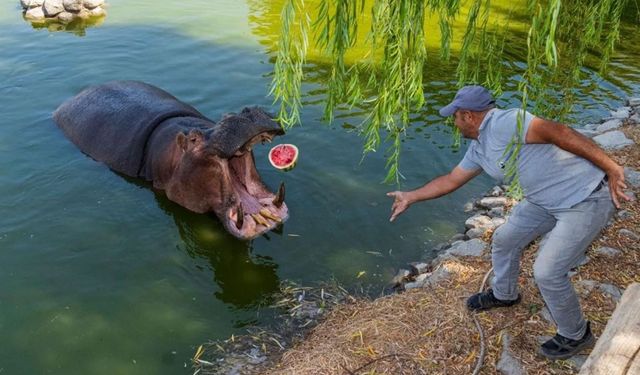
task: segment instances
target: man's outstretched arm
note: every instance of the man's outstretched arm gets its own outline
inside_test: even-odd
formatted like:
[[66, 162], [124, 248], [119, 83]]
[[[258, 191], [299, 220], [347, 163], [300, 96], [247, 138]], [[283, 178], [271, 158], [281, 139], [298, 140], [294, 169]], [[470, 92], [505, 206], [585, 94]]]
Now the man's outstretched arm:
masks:
[[389, 221], [394, 221], [396, 217], [405, 211], [412, 204], [420, 201], [432, 199], [442, 196], [454, 191], [482, 172], [482, 169], [470, 170], [465, 170], [457, 165], [449, 174], [437, 177], [420, 188], [410, 191], [395, 191], [387, 193], [387, 196], [395, 198], [391, 210], [393, 210]]
[[551, 143], [565, 150], [588, 160], [601, 169], [607, 174], [610, 191], [614, 203], [617, 208], [620, 208], [619, 199], [631, 200], [623, 192], [627, 187], [624, 181], [624, 169], [614, 161], [599, 147], [591, 140], [578, 132], [563, 124], [535, 117], [531, 122], [526, 137], [526, 143]]

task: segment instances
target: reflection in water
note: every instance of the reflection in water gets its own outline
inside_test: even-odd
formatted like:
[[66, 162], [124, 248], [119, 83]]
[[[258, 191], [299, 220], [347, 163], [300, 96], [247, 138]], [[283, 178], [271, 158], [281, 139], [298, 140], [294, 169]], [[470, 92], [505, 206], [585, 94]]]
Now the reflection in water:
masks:
[[169, 200], [163, 192], [156, 192], [156, 199], [159, 205], [165, 212], [173, 217], [188, 253], [193, 258], [200, 257], [207, 260], [211, 267], [214, 279], [220, 290], [215, 293], [217, 299], [233, 305], [238, 308], [245, 308], [256, 307], [267, 302], [271, 294], [279, 289], [279, 280], [276, 273], [277, 265], [268, 257], [251, 254], [252, 242], [238, 240], [227, 232], [219, 221], [213, 216], [191, 212]]
[[86, 36], [86, 28], [100, 26], [104, 21], [106, 17], [104, 15], [99, 17], [93, 17], [86, 19], [78, 18], [68, 23], [64, 23], [57, 20], [48, 20], [36, 21], [25, 18], [25, 22], [30, 22], [32, 27], [35, 29], [45, 29], [51, 32], [64, 31], [80, 36]]
[[[252, 241], [242, 241], [229, 234], [218, 219], [212, 214], [201, 214], [190, 211], [179, 205], [169, 200], [164, 192], [153, 188], [150, 182], [124, 175], [118, 172], [114, 172], [128, 182], [140, 187], [148, 188], [154, 191], [157, 203], [162, 210], [174, 219], [187, 252], [192, 258], [204, 258], [210, 264], [214, 280], [220, 289], [215, 294], [216, 298], [237, 308], [255, 308], [268, 303], [272, 294], [279, 290], [280, 282], [276, 272], [278, 265], [269, 257], [251, 254], [252, 248]], [[280, 235], [282, 228], [278, 228], [262, 236], [268, 239], [270, 235]]]

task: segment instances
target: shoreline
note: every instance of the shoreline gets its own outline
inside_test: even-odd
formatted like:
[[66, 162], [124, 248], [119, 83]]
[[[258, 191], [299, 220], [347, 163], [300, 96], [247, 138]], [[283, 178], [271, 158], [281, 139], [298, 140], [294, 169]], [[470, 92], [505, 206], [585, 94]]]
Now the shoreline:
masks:
[[[370, 300], [354, 298], [336, 285], [328, 300], [307, 288], [311, 298], [304, 297], [291, 306], [281, 305], [293, 319], [287, 325], [295, 331], [295, 317], [305, 316], [309, 323], [289, 339], [282, 339], [285, 343], [267, 335], [265, 340], [275, 345], [247, 342], [244, 350], [229, 356], [233, 361], [218, 360], [214, 363], [206, 360], [215, 357], [200, 347], [194, 358], [195, 373], [271, 373], [275, 374], [338, 373], [357, 373], [364, 370], [386, 373], [471, 373], [483, 346], [487, 346], [481, 373], [517, 374], [555, 372], [565, 374], [575, 374], [586, 359], [586, 355], [575, 356], [566, 361], [547, 361], [534, 358], [537, 345], [553, 335], [555, 327], [534, 283], [531, 266], [537, 247], [537, 241], [524, 250], [520, 282], [524, 302], [518, 308], [477, 314], [485, 339], [481, 342], [476, 326], [464, 307], [464, 300], [486, 282], [491, 267], [489, 250], [492, 232], [506, 221], [510, 208], [517, 202], [504, 196], [505, 186], [493, 186], [485, 195], [466, 204], [465, 211], [471, 215], [464, 223], [464, 232], [454, 235], [448, 242], [437, 245], [435, 249], [439, 254], [434, 260], [413, 262], [406, 268], [400, 269], [391, 282], [393, 289], [399, 292]], [[640, 252], [640, 204], [636, 201], [627, 202], [590, 246], [583, 261], [572, 271], [571, 276], [588, 319], [594, 322], [594, 332], [598, 338], [627, 285], [640, 280], [637, 269]], [[626, 106], [611, 112], [611, 117], [603, 118], [600, 123], [587, 125], [577, 131], [591, 138], [624, 167], [628, 190], [634, 198], [640, 191], [640, 98], [629, 98]], [[299, 291], [284, 298], [292, 301], [301, 298]], [[440, 331], [459, 334], [440, 336]], [[451, 340], [459, 335], [462, 342]]]

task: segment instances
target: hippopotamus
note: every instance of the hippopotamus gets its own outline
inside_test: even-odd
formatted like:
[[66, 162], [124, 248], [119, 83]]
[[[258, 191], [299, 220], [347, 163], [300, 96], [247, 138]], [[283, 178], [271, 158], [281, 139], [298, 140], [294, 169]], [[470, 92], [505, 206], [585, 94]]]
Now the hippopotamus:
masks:
[[113, 170], [128, 176], [141, 178], [152, 182], [154, 188], [165, 191], [169, 199], [197, 213], [214, 212], [228, 232], [241, 239], [252, 239], [274, 228], [288, 218], [288, 209], [284, 201], [285, 188], [282, 183], [276, 193], [270, 191], [263, 183], [256, 169], [252, 147], [259, 142], [270, 142], [275, 136], [284, 134], [283, 128], [259, 107], [245, 108], [239, 113], [227, 113], [216, 123], [162, 89], [137, 81], [115, 81], [89, 87], [59, 106], [52, 117], [65, 134], [80, 150], [94, 159], [104, 163]]

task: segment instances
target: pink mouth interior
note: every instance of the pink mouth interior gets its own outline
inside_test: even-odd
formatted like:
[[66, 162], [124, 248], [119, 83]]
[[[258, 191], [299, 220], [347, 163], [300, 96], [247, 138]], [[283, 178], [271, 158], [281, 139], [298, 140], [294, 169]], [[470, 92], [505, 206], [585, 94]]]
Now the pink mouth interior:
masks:
[[[260, 215], [260, 212], [266, 210], [276, 217], [280, 218], [280, 222], [286, 220], [288, 216], [288, 210], [286, 204], [282, 203], [279, 208], [273, 202], [276, 197], [275, 193], [269, 191], [262, 182], [256, 170], [252, 152], [248, 151], [240, 155], [232, 157], [228, 160], [232, 186], [236, 197], [236, 206], [229, 209], [226, 215], [228, 229], [233, 232], [236, 236], [248, 239], [253, 238], [265, 232], [274, 228], [280, 224], [279, 222], [271, 218], [260, 216], [258, 222], [253, 215]], [[237, 205], [241, 204], [243, 213], [242, 227], [238, 229], [236, 224], [238, 220], [238, 210]]]

